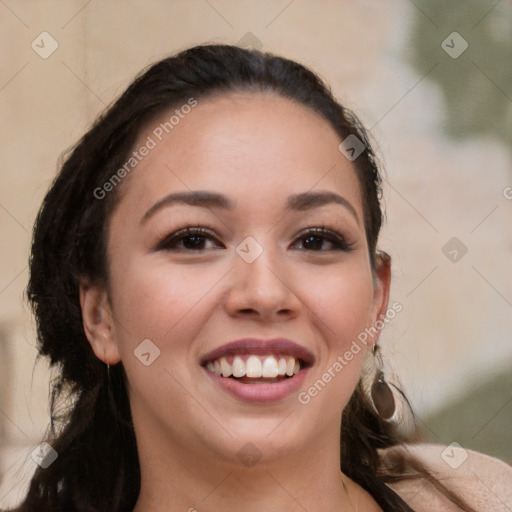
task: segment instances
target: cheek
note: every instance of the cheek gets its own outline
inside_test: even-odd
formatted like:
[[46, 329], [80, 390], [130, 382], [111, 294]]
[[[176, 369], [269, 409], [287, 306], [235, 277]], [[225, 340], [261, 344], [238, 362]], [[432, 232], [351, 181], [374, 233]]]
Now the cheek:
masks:
[[[116, 331], [116, 339], [123, 364], [134, 386], [143, 389], [158, 388], [161, 383], [147, 379], [148, 369], [152, 375], [163, 375], [158, 370], [165, 370], [184, 379], [189, 368], [195, 364], [193, 342], [201, 336], [201, 331], [208, 323], [213, 310], [218, 306], [220, 285], [219, 281], [228, 269], [223, 266], [210, 264], [206, 265], [173, 264], [159, 260], [155, 261], [142, 257], [122, 265], [124, 271], [112, 270], [112, 305], [119, 327]], [[146, 369], [135, 356], [142, 350], [142, 342], [148, 339], [157, 347], [152, 349], [159, 356]]]
[[[320, 320], [319, 324], [328, 339], [333, 342], [329, 346], [336, 350], [344, 352], [346, 345], [360, 334], [367, 326], [369, 312], [372, 304], [373, 294], [373, 285], [370, 273], [363, 264], [346, 266], [338, 272], [332, 271], [327, 272], [322, 276], [304, 276], [301, 287], [304, 292], [305, 302], [311, 308], [313, 313]], [[311, 294], [314, 288], [314, 296]], [[313, 287], [310, 283], [315, 283]]]
[[138, 264], [132, 264], [125, 267], [125, 272], [121, 273], [114, 272], [112, 276], [113, 302], [113, 308], [119, 320], [132, 335], [139, 337], [153, 337], [161, 340], [166, 333], [178, 326], [180, 319], [191, 314], [198, 303], [207, 290], [212, 288], [218, 279], [215, 272], [201, 272], [188, 266], [154, 264], [146, 262]]
[[324, 280], [316, 279], [314, 301], [308, 304], [311, 308], [315, 324], [320, 331], [322, 338], [326, 341], [319, 368], [308, 382], [298, 400], [303, 404], [309, 404], [318, 409], [318, 414], [326, 414], [333, 419], [338, 416], [349, 399], [359, 379], [367, 347], [360, 337], [368, 326], [368, 314], [373, 300], [373, 285], [370, 273], [363, 264], [347, 267], [338, 273], [332, 272]]
[[[112, 301], [114, 313], [119, 326], [116, 330], [116, 338], [122, 361], [127, 374], [130, 397], [154, 409], [152, 413], [157, 414], [159, 406], [177, 407], [176, 397], [184, 394], [179, 382], [185, 382], [191, 356], [190, 342], [196, 338], [209, 313], [219, 275], [217, 271], [207, 270], [201, 271], [191, 265], [151, 264], [140, 259], [123, 265], [123, 271], [113, 270], [111, 274]], [[143, 354], [149, 353], [149, 365], [145, 365]], [[189, 406], [181, 404], [183, 411]]]

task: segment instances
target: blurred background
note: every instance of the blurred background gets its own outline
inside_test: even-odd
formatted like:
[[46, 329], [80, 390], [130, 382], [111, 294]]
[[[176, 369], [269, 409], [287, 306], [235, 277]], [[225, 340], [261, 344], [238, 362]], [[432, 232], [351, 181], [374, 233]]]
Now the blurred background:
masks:
[[0, 0], [0, 41], [4, 49], [0, 74], [0, 136], [2, 143], [0, 205], [0, 507], [18, 503], [36, 466], [30, 454], [39, 444], [48, 424], [48, 390], [52, 375], [45, 360], [36, 361], [37, 353], [33, 325], [24, 297], [32, 225], [42, 198], [56, 173], [58, 157], [82, 135], [98, 114], [122, 91], [142, 68], [165, 56], [195, 44], [208, 41], [260, 48], [297, 60], [317, 71], [331, 86], [337, 98], [357, 112], [375, 137], [385, 170], [384, 201], [388, 215], [380, 246], [392, 255], [394, 277], [391, 301], [399, 301], [404, 307], [383, 332], [382, 343], [387, 372], [395, 372], [412, 403], [427, 441], [444, 444], [456, 443], [512, 463], [512, 0], [359, 0], [298, 0], [246, 1], [224, 0], [129, 1], [70, 0], [66, 2]]

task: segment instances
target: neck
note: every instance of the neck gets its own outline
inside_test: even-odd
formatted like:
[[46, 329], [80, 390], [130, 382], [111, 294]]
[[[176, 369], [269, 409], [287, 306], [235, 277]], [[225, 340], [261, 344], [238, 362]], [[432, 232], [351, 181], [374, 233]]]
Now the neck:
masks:
[[[167, 446], [164, 451], [160, 443], [138, 443], [141, 468], [141, 490], [133, 512], [159, 512], [180, 511], [197, 512], [223, 510], [243, 510], [247, 512], [278, 512], [331, 511], [380, 510], [366, 492], [341, 473], [339, 465], [339, 446], [338, 442], [328, 443], [324, 439], [301, 452], [288, 453], [282, 457], [267, 457], [262, 452], [261, 459], [254, 463], [254, 459], [246, 459], [246, 465], [237, 458], [229, 459], [223, 458], [204, 447], [178, 446]], [[366, 508], [359, 508], [364, 501]], [[251, 455], [251, 448], [246, 450]]]

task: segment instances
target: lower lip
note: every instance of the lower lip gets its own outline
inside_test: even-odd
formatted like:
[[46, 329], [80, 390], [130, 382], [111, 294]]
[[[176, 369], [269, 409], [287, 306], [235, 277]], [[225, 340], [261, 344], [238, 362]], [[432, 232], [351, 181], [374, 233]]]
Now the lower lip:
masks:
[[204, 368], [209, 377], [226, 392], [232, 396], [245, 402], [256, 403], [265, 403], [278, 402], [298, 390], [305, 378], [308, 368], [302, 369], [294, 376], [282, 381], [270, 384], [244, 384], [232, 378], [223, 377]]

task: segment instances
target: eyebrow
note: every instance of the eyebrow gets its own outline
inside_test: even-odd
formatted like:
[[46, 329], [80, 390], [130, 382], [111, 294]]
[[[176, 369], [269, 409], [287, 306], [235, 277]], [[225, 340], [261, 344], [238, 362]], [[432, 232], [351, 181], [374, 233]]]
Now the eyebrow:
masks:
[[[192, 191], [186, 192], [171, 193], [159, 200], [152, 206], [148, 209], [141, 219], [140, 223], [143, 224], [158, 211], [166, 207], [176, 204], [185, 204], [198, 207], [207, 208], [218, 208], [226, 210], [233, 210], [235, 207], [235, 202], [223, 195], [219, 193], [207, 191]], [[344, 206], [354, 217], [359, 225], [359, 218], [357, 212], [351, 203], [346, 199], [340, 195], [333, 192], [306, 192], [290, 196], [287, 201], [286, 208], [297, 211], [304, 211], [334, 203]]]
[[184, 192], [172, 193], [159, 200], [152, 206], [148, 209], [141, 219], [140, 224], [145, 222], [159, 210], [174, 204], [185, 204], [198, 207], [207, 208], [220, 208], [230, 210], [234, 209], [234, 202], [223, 195], [218, 193], [206, 191], [192, 191], [190, 192]]

